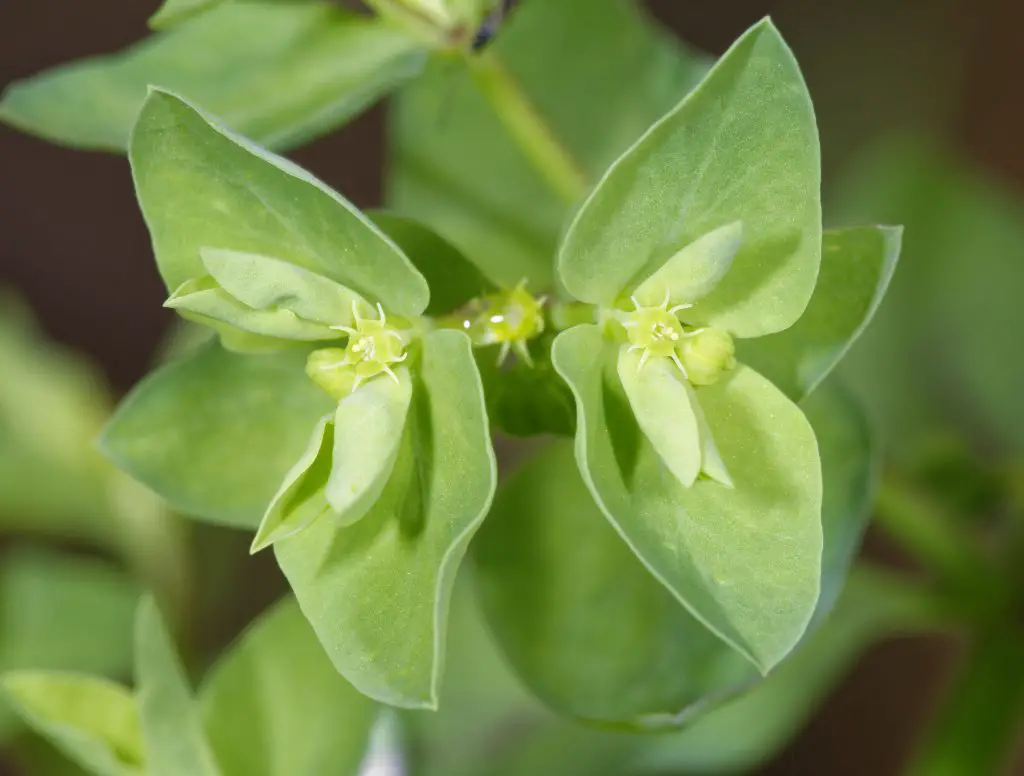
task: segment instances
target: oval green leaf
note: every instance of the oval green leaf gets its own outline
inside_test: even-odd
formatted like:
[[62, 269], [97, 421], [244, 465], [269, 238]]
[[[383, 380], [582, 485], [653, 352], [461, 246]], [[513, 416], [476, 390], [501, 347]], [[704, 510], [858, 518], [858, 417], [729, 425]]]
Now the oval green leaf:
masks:
[[319, 520], [297, 535], [274, 545], [277, 558], [304, 612], [338, 671], [363, 693], [391, 705], [414, 708], [435, 708], [443, 663], [447, 609], [456, 572], [470, 540], [488, 510], [496, 482], [496, 472], [481, 384], [467, 335], [451, 330], [431, 332], [424, 338], [405, 433], [392, 475], [375, 505], [355, 525], [343, 526], [332, 520]]
[[660, 305], [668, 300], [676, 304], [694, 302], [707, 296], [727, 273], [741, 245], [743, 233], [743, 222], [736, 221], [716, 229], [685, 246], [649, 275], [632, 294], [644, 306]]
[[473, 548], [482, 603], [496, 637], [513, 667], [536, 695], [559, 712], [584, 719], [651, 730], [678, 725], [692, 717], [703, 705], [757, 677], [755, 669], [686, 611], [672, 595], [645, 568], [604, 518], [580, 477], [569, 441], [558, 442], [530, 461], [503, 486]]
[[682, 247], [715, 229], [739, 220], [743, 223], [744, 240], [728, 274], [698, 306], [697, 318], [744, 337], [760, 336], [792, 326], [807, 305], [817, 276], [821, 246], [820, 151], [812, 104], [795, 59], [774, 26], [766, 19], [742, 36], [717, 63], [700, 86], [655, 125], [610, 168], [576, 216], [560, 248], [557, 267], [565, 287], [575, 298], [592, 303], [612, 304], [644, 269], [658, 266]]
[[756, 339], [737, 343], [739, 359], [755, 368], [771, 380], [792, 399], [799, 402], [824, 380], [870, 323], [888, 288], [900, 253], [902, 238], [902, 227], [869, 226], [825, 231], [823, 239], [822, 263], [814, 293], [806, 310], [799, 320], [786, 331]]
[[219, 776], [220, 772], [204, 733], [198, 707], [194, 699], [171, 637], [152, 598], [147, 597], [140, 602], [135, 623], [135, 658], [136, 696], [145, 746], [147, 776]]
[[329, 414], [321, 418], [314, 429], [307, 448], [299, 459], [287, 473], [281, 486], [268, 507], [251, 546], [251, 552], [255, 553], [284, 538], [296, 534], [322, 515], [332, 510], [326, 496], [327, 481], [331, 473], [332, 452], [334, 444], [334, 418]]
[[87, 149], [125, 152], [132, 125], [152, 83], [188, 95], [244, 134], [268, 146], [283, 148], [297, 146], [346, 122], [421, 69], [424, 56], [419, 44], [392, 26], [344, 11], [328, 2], [256, 3], [228, 2], [165, 33], [155, 35], [117, 54], [94, 57], [54, 68], [9, 87], [0, 101], [0, 121], [60, 144]]
[[587, 325], [563, 332], [553, 344], [553, 361], [561, 376], [571, 385], [577, 402], [577, 458], [584, 479], [603, 512], [653, 574], [701, 621], [765, 672], [787, 655], [805, 631], [818, 597], [822, 546], [821, 509], [821, 467], [814, 433], [802, 412], [758, 373], [742, 366], [715, 385], [703, 387], [696, 393], [735, 487], [731, 488], [705, 479], [686, 489], [670, 474], [637, 425], [614, 372], [614, 350], [596, 326]]
[[694, 407], [691, 402], [692, 394], [674, 363], [670, 359], [654, 358], [641, 366], [641, 353], [630, 352], [624, 344], [617, 355], [617, 373], [638, 425], [669, 470], [684, 487], [692, 486], [701, 470], [702, 448], [701, 435]]
[[144, 753], [139, 717], [134, 698], [130, 690], [106, 680], [76, 674], [39, 671], [22, 671], [5, 674], [2, 680], [3, 689], [17, 711], [32, 728], [48, 739], [71, 759], [97, 776], [143, 776]]
[[211, 276], [205, 276], [187, 281], [177, 288], [165, 303], [165, 307], [181, 312], [185, 318], [210, 325], [218, 331], [225, 331], [224, 327], [260, 337], [297, 341], [331, 340], [339, 338], [339, 333], [325, 325], [303, 320], [287, 309], [260, 310], [252, 308], [242, 303], [218, 286]]
[[104, 431], [100, 448], [115, 464], [149, 487], [183, 513], [213, 522], [256, 529], [285, 474], [306, 448], [309, 431], [333, 404], [307, 377], [304, 370], [306, 351], [297, 349], [272, 355], [246, 356], [226, 351], [213, 341], [148, 375], [124, 400]]
[[202, 713], [209, 741], [224, 773], [242, 776], [357, 776], [379, 707], [348, 684], [334, 669], [293, 599], [287, 598], [262, 615], [219, 662], [205, 680], [200, 692]]
[[208, 11], [224, 0], [165, 0], [157, 11], [147, 22], [152, 29], [164, 29], [178, 24], [188, 19]]
[[208, 273], [201, 258], [202, 249], [212, 247], [276, 258], [322, 276], [383, 305], [387, 312], [409, 317], [419, 315], [430, 300], [426, 282], [396, 245], [344, 198], [300, 168], [236, 135], [180, 98], [161, 90], [153, 90], [145, 101], [133, 132], [129, 153], [139, 201], [150, 230], [160, 272], [169, 290]]
[[358, 305], [361, 310], [368, 308], [368, 303], [359, 295], [335, 281], [291, 263], [272, 258], [249, 253], [207, 247], [200, 250], [202, 262], [215, 281], [230, 295], [244, 304], [257, 310], [286, 309], [303, 319], [329, 325], [351, 325], [354, 319], [353, 306]]

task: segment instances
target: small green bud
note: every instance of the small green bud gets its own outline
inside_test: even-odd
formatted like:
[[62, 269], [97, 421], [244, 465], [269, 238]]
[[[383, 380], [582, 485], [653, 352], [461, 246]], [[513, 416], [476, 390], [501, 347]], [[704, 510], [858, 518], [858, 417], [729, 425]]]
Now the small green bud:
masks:
[[723, 372], [735, 368], [736, 364], [734, 344], [731, 335], [719, 329], [708, 328], [695, 332], [680, 344], [679, 353], [684, 369], [691, 383], [695, 385], [709, 385], [717, 381]]
[[346, 397], [352, 392], [356, 374], [344, 364], [345, 348], [326, 348], [313, 351], [308, 357], [306, 365], [306, 372], [312, 381], [336, 401], [340, 401]]

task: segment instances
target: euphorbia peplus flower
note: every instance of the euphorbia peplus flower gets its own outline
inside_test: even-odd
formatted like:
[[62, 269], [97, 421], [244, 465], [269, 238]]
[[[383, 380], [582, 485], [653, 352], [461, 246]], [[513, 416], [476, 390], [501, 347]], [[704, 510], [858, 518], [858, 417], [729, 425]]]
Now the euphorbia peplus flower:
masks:
[[730, 333], [705, 322], [696, 303], [712, 291], [727, 272], [742, 242], [742, 224], [736, 222], [720, 227], [681, 249], [634, 288], [622, 288], [619, 304], [602, 311], [606, 336], [621, 343], [617, 360], [619, 378], [641, 429], [677, 479], [689, 488], [701, 474], [731, 488], [733, 484], [699, 403], [698, 387], [711, 385], [736, 366], [735, 350]]

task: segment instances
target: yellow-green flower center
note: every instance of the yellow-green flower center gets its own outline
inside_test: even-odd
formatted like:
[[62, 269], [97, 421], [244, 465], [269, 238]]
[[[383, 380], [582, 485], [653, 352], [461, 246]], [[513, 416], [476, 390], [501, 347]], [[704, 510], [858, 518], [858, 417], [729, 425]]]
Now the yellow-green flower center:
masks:
[[364, 382], [381, 374], [386, 374], [397, 382], [397, 378], [391, 366], [406, 360], [406, 337], [397, 329], [387, 323], [386, 316], [381, 306], [377, 305], [378, 319], [361, 317], [357, 304], [353, 304], [353, 326], [339, 326], [331, 327], [348, 334], [348, 342], [344, 348], [326, 348], [312, 352], [307, 361], [306, 370], [311, 379], [331, 396], [339, 400], [353, 392]]
[[466, 320], [465, 324], [474, 343], [480, 345], [501, 344], [499, 363], [505, 359], [512, 348], [528, 363], [532, 362], [527, 346], [528, 341], [540, 335], [545, 329], [544, 311], [545, 297], [535, 297], [526, 290], [525, 281], [521, 281], [515, 288], [486, 295], [475, 305], [476, 309]]

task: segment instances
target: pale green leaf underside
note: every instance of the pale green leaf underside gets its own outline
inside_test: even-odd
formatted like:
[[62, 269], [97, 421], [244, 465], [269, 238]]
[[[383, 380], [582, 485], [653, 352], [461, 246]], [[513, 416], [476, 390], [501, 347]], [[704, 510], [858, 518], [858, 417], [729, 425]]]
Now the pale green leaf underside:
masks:
[[756, 677], [755, 668], [693, 617], [645, 568], [604, 518], [579, 475], [570, 442], [561, 440], [527, 463], [503, 486], [473, 548], [482, 604], [495, 635], [515, 670], [534, 693], [552, 707], [573, 717], [650, 729], [680, 724], [706, 702]]
[[274, 544], [278, 560], [304, 612], [338, 671], [363, 693], [392, 705], [415, 708], [435, 708], [443, 661], [445, 625], [452, 583], [469, 541], [487, 511], [495, 487], [496, 471], [481, 386], [468, 338], [459, 331], [437, 331], [425, 336], [405, 434], [392, 475], [373, 508], [354, 525], [345, 527], [326, 517], [314, 522], [298, 535]]
[[577, 455], [585, 481], [607, 517], [651, 571], [700, 620], [766, 672], [783, 658], [803, 634], [818, 598], [822, 543], [821, 512], [821, 468], [813, 431], [801, 411], [759, 374], [742, 366], [715, 385], [703, 387], [696, 394], [736, 488], [703, 479], [687, 490], [672, 476], [638, 428], [610, 363], [615, 355], [596, 326], [580, 326], [562, 333], [552, 346], [556, 369], [574, 390], [578, 408]]
[[[440, 59], [401, 92], [394, 111], [388, 201], [392, 207], [430, 223], [462, 249], [492, 280], [511, 286], [526, 276], [534, 287], [554, 287], [552, 259], [567, 208], [530, 164], [465, 73]], [[678, 102], [706, 69], [705, 59], [684, 48], [678, 40], [651, 22], [633, 0], [547, 0], [522, 3], [504, 26], [493, 46], [544, 120], [592, 181], [652, 123]]]
[[76, 674], [40, 671], [20, 671], [6, 674], [2, 681], [3, 688], [17, 711], [32, 728], [50, 740], [71, 759], [97, 776], [142, 776], [144, 751], [138, 712], [132, 692], [121, 686], [103, 679]]
[[0, 121], [61, 144], [90, 149], [123, 152], [127, 146], [130, 130], [151, 84], [181, 92], [225, 120], [231, 127], [263, 144], [279, 148], [297, 146], [345, 122], [421, 69], [424, 56], [417, 43], [395, 28], [347, 13], [327, 2], [226, 3], [167, 32], [155, 35], [124, 51], [64, 65], [11, 85], [0, 102]]
[[806, 310], [799, 320], [786, 331], [754, 340], [738, 342], [739, 358], [759, 370], [795, 401], [799, 401], [817, 387], [838, 363], [869, 324], [884, 296], [895, 269], [902, 242], [902, 227], [869, 226], [825, 231], [823, 239], [822, 263], [814, 293]]
[[334, 444], [334, 419], [331, 413], [319, 420], [313, 431], [306, 449], [285, 476], [280, 488], [271, 501], [257, 531], [251, 547], [251, 552], [255, 553], [282, 539], [297, 533], [322, 515], [331, 511], [326, 496], [326, 485], [331, 472], [332, 451]]
[[134, 129], [129, 153], [139, 201], [152, 236], [158, 267], [169, 290], [207, 273], [200, 251], [212, 247], [271, 257], [290, 263], [339, 283], [372, 301], [382, 303], [387, 312], [412, 317], [423, 311], [430, 297], [426, 282], [392, 241], [340, 195], [302, 169], [236, 135], [177, 96], [154, 89], [146, 100]]
[[787, 328], [799, 317], [811, 296], [821, 255], [820, 152], [812, 104], [794, 57], [771, 22], [765, 20], [739, 39], [712, 69], [705, 81], [613, 164], [574, 219], [559, 251], [559, 275], [572, 296], [591, 303], [612, 303], [644, 268], [658, 265], [688, 243], [718, 228], [739, 220], [743, 225], [743, 244], [729, 272], [699, 306], [701, 316], [741, 337], [758, 336]]
[[226, 325], [247, 334], [292, 341], [310, 341], [338, 339], [340, 335], [328, 326], [301, 319], [288, 309], [254, 309], [242, 303], [218, 286], [210, 276], [205, 276], [187, 281], [177, 288], [164, 305], [181, 313], [187, 318], [196, 322], [209, 324], [219, 331]]
[[200, 250], [202, 262], [215, 281], [234, 298], [255, 309], [285, 309], [306, 320], [329, 325], [352, 325], [354, 318], [353, 305], [357, 305], [361, 314], [365, 316], [370, 308], [364, 298], [337, 282], [297, 265], [269, 257], [229, 250], [208, 247]]
[[334, 443], [330, 475], [326, 488], [326, 496], [337, 521], [343, 525], [350, 525], [365, 515], [383, 490], [395, 465], [412, 397], [413, 385], [408, 369], [403, 366], [393, 370], [398, 380], [393, 382], [387, 375], [381, 375], [365, 384], [338, 404], [334, 425]]
[[200, 699], [206, 732], [222, 770], [230, 776], [357, 776], [379, 706], [353, 688], [337, 673], [293, 599], [287, 598], [262, 615], [211, 671], [201, 690]]
[[205, 737], [198, 709], [171, 637], [152, 598], [147, 597], [140, 602], [135, 625], [135, 659], [136, 695], [146, 753], [146, 776], [217, 776], [221, 774]]
[[300, 456], [308, 440], [309, 431], [331, 406], [330, 400], [304, 374], [305, 351], [297, 350], [271, 355], [247, 356], [231, 353], [211, 341], [184, 358], [160, 368], [135, 387], [116, 412], [102, 436], [101, 448], [115, 463], [186, 514], [224, 524], [256, 528], [289, 468]]
[[[698, 301], [708, 295], [727, 273], [742, 242], [743, 230], [742, 222], [737, 221], [718, 228], [700, 237], [681, 249], [650, 274], [631, 294], [643, 305], [649, 306], [662, 304], [667, 300], [674, 304], [687, 304]], [[701, 323], [716, 323], [713, 319]]]
[[621, 346], [617, 358], [617, 373], [639, 427], [671, 473], [687, 488], [693, 485], [700, 471], [702, 447], [697, 419], [691, 400], [691, 396], [676, 365], [668, 358], [653, 358], [641, 367], [641, 354], [637, 351], [629, 352], [626, 346]]

